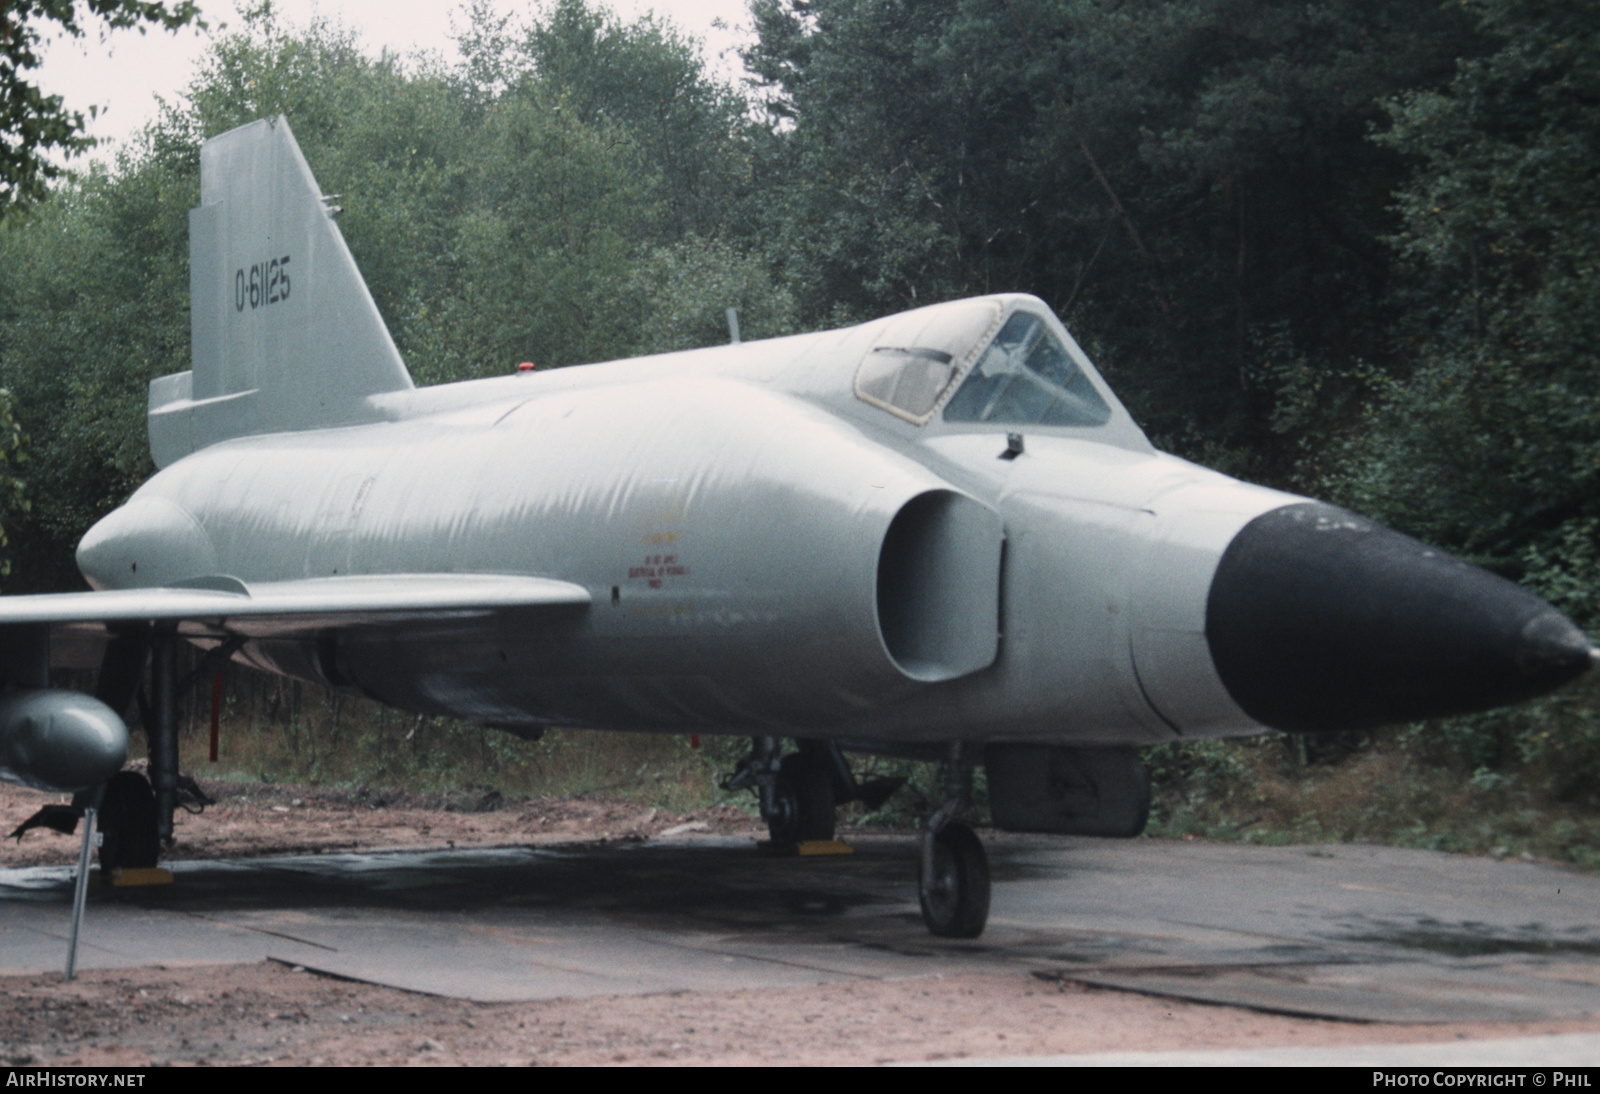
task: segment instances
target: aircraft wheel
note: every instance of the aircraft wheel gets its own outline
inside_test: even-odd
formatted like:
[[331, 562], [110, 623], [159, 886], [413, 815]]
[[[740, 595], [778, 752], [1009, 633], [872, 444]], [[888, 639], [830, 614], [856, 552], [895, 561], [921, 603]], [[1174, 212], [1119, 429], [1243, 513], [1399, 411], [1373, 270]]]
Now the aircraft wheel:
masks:
[[155, 798], [148, 779], [136, 772], [124, 771], [112, 777], [106, 784], [98, 821], [103, 837], [99, 852], [99, 862], [102, 870], [155, 867], [159, 856], [158, 813]]
[[804, 841], [833, 839], [835, 831], [835, 807], [832, 783], [828, 771], [807, 754], [799, 753], [784, 757], [775, 782], [771, 815], [767, 817], [772, 843], [777, 846], [790, 846]]
[[920, 903], [924, 922], [932, 934], [939, 937], [969, 939], [978, 937], [984, 930], [989, 912], [991, 893], [990, 873], [983, 845], [972, 829], [958, 822], [949, 823], [933, 836], [932, 878], [919, 876]]

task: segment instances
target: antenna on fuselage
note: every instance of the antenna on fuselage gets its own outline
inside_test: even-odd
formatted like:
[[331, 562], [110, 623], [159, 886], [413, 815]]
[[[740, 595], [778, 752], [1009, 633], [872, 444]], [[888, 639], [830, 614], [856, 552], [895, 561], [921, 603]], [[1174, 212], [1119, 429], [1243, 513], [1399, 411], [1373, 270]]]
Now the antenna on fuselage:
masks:
[[730, 307], [726, 308], [726, 314], [730, 337], [730, 344], [739, 344], [741, 341], [737, 307]]

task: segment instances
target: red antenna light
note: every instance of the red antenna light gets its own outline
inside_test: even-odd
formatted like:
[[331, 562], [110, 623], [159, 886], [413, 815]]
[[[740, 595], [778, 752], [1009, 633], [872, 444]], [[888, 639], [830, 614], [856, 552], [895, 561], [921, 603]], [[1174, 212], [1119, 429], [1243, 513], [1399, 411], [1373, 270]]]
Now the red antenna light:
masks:
[[516, 367], [519, 373], [533, 372], [536, 368], [535, 363], [531, 361], [523, 361]]

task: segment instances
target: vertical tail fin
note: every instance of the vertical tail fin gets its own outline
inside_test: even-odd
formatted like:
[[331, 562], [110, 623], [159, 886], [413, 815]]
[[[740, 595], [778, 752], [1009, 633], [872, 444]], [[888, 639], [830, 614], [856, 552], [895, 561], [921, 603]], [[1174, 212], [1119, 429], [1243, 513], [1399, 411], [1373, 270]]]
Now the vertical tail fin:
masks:
[[333, 218], [338, 210], [327, 203], [283, 116], [251, 123], [205, 142], [201, 150], [201, 206], [190, 212], [192, 372], [160, 377], [150, 387], [149, 430], [152, 454], [158, 468], [219, 440], [247, 435], [350, 424], [374, 418], [367, 396], [411, 388], [413, 383]]

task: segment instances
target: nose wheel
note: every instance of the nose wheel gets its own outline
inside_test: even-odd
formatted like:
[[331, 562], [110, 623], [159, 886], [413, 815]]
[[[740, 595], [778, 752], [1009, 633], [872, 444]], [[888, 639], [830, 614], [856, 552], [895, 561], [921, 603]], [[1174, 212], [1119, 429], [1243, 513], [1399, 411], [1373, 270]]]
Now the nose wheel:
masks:
[[935, 937], [970, 939], [979, 937], [985, 928], [991, 901], [991, 879], [986, 853], [979, 838], [969, 826], [954, 819], [969, 804], [972, 768], [963, 756], [960, 742], [952, 742], [946, 768], [947, 801], [929, 817], [923, 832], [919, 878], [919, 898], [924, 924]]
[[986, 853], [976, 833], [964, 823], [951, 822], [936, 834], [924, 838], [931, 841], [931, 850], [925, 851], [923, 868], [919, 873], [920, 902], [923, 919], [930, 933], [938, 937], [972, 939], [982, 935], [990, 908], [991, 884]]

